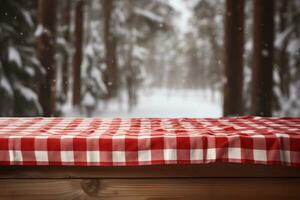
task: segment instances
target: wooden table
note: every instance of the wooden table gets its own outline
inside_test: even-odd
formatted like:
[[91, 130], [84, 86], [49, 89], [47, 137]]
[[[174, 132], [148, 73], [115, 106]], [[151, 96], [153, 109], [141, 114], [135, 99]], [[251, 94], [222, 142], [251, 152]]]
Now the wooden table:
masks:
[[205, 164], [201, 165], [162, 165], [126, 167], [92, 167], [56, 166], [0, 166], [0, 199], [14, 199], [19, 200], [35, 199], [39, 200], [44, 199], [61, 199], [65, 200], [72, 199], [109, 199], [126, 200], [139, 199], [143, 200], [168, 199], [262, 199], [278, 199], [282, 200], [287, 199], [300, 199], [300, 168], [296, 168], [280, 166], [252, 165], [228, 164]]

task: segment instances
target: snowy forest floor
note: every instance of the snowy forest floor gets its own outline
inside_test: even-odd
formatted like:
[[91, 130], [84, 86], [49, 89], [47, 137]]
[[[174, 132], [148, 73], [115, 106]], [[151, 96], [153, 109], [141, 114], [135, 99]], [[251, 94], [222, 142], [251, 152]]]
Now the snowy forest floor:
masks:
[[[219, 93], [213, 93], [208, 90], [195, 90], [179, 89], [175, 90], [159, 89], [148, 89], [140, 91], [138, 103], [130, 113], [128, 110], [128, 105], [126, 95], [121, 98], [98, 104], [97, 108], [92, 112], [91, 117], [103, 117], [107, 118], [120, 117], [126, 118], [143, 117], [160, 117], [162, 118], [167, 117], [171, 118], [172, 117], [219, 117], [222, 115], [221, 96]], [[65, 117], [88, 116], [86, 112], [72, 109], [71, 104], [65, 104], [62, 108]]]

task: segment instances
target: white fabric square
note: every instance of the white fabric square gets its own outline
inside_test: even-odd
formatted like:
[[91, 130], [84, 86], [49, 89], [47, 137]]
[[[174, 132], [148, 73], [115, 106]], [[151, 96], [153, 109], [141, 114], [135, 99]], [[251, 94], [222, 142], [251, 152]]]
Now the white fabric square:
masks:
[[61, 151], [61, 161], [64, 162], [74, 162], [74, 156], [73, 151]]
[[48, 152], [46, 151], [35, 151], [35, 157], [37, 162], [47, 162], [48, 160]]
[[254, 160], [257, 161], [267, 161], [267, 157], [266, 152], [265, 150], [258, 150], [254, 149], [253, 152]]
[[175, 149], [164, 149], [164, 159], [167, 160], [177, 160], [177, 150]]
[[251, 136], [253, 138], [265, 138], [265, 136], [260, 134], [256, 134]]
[[289, 136], [290, 135], [286, 134], [279, 133], [274, 135], [276, 135], [276, 137], [281, 138], [289, 138]]
[[[72, 135], [70, 135], [70, 133], [67, 135], [63, 135], [61, 136], [61, 140], [66, 139], [72, 139], [76, 136]], [[77, 132], [77, 134], [78, 134], [78, 133]]]
[[141, 150], [143, 151], [138, 151], [138, 161], [140, 162], [147, 161], [151, 161], [151, 150]]
[[203, 150], [201, 149], [191, 149], [190, 152], [190, 160], [203, 160]]
[[126, 137], [125, 134], [116, 134], [118, 135], [114, 135], [113, 134], [112, 139], [124, 139], [124, 141]]
[[207, 149], [207, 159], [210, 160], [215, 160], [216, 158], [216, 149], [214, 148], [209, 148], [211, 149]]
[[21, 151], [13, 150], [9, 150], [10, 161], [23, 161], [22, 156], [22, 152]]
[[87, 151], [87, 162], [100, 162], [100, 155], [99, 151]]
[[231, 159], [241, 159], [241, 149], [239, 148], [228, 148], [228, 158]]
[[125, 156], [125, 152], [123, 151], [114, 151], [113, 150], [112, 155], [113, 162], [125, 162], [126, 161]]

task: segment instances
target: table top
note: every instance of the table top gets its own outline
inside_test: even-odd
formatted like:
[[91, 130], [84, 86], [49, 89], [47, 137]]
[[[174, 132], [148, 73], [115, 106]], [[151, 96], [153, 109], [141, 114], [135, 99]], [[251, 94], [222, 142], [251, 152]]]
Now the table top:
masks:
[[245, 116], [244, 117], [220, 118], [138, 118], [126, 119], [116, 118], [112, 119], [96, 118], [0, 118], [0, 165], [58, 165], [63, 166], [67, 165], [80, 166], [130, 166], [165, 164], [237, 163], [246, 164], [285, 165], [300, 167], [300, 118], [268, 118]]

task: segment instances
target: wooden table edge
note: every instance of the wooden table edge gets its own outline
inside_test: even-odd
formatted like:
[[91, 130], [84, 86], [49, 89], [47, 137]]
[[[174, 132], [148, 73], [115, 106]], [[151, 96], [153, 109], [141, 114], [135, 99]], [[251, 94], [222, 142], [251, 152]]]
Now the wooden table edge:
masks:
[[0, 166], [0, 179], [16, 179], [31, 178], [29, 179], [40, 178], [52, 179], [67, 178], [215, 178], [283, 178], [300, 178], [300, 168], [294, 167], [250, 164], [235, 164], [216, 163], [212, 164], [199, 164], [171, 165], [160, 165], [138, 166]]

